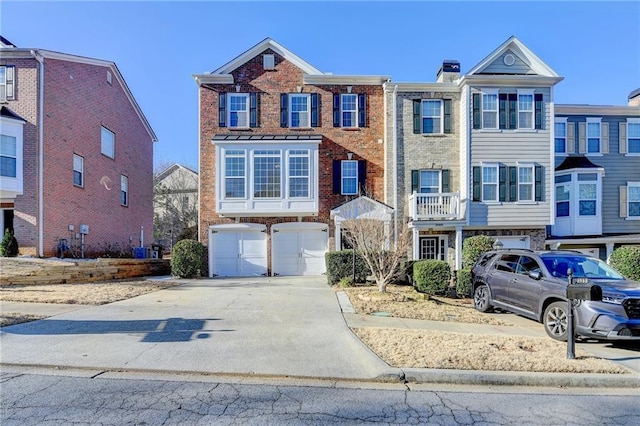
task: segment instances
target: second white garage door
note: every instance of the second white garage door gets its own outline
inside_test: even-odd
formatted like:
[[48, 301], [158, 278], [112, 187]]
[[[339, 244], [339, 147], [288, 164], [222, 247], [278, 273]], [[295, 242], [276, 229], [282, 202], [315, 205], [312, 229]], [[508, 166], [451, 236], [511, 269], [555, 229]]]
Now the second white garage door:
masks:
[[328, 243], [328, 225], [324, 224], [296, 222], [272, 225], [271, 251], [272, 257], [272, 275], [321, 275], [326, 272], [325, 261], [325, 255]]

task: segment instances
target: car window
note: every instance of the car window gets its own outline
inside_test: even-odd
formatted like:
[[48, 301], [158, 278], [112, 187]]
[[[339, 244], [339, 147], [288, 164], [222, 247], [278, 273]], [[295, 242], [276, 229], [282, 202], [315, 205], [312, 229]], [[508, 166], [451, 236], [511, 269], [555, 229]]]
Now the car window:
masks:
[[496, 270], [503, 271], [512, 273], [516, 273], [517, 266], [518, 262], [520, 256], [513, 254], [503, 254], [500, 258], [496, 263]]
[[521, 256], [520, 260], [518, 264], [517, 273], [526, 275], [532, 272], [541, 272], [541, 269], [539, 265], [536, 260], [531, 257], [527, 256]]
[[484, 267], [489, 263], [489, 261], [495, 257], [497, 253], [485, 253], [480, 259], [478, 262], [478, 265]]
[[598, 259], [585, 256], [572, 256], [558, 256], [544, 257], [543, 261], [552, 276], [560, 278], [568, 278], [568, 268], [573, 269], [574, 277], [587, 277], [591, 279], [610, 279], [619, 280], [624, 279], [620, 274], [604, 262]]

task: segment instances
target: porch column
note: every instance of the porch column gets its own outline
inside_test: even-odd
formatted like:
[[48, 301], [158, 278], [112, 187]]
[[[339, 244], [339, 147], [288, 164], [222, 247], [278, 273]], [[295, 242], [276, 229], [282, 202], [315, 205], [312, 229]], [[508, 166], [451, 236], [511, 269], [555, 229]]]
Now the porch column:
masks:
[[456, 270], [462, 270], [462, 246], [463, 242], [462, 235], [462, 226], [456, 226], [455, 231], [456, 231], [455, 240], [455, 266]]
[[341, 249], [341, 227], [340, 223], [336, 219], [335, 224], [334, 243], [335, 251], [340, 251]]
[[389, 250], [390, 246], [390, 221], [385, 221], [384, 224], [384, 230], [385, 240], [383, 245], [383, 249], [385, 250]]
[[615, 243], [611, 242], [607, 242], [609, 243], [606, 243], [606, 262], [609, 263], [611, 255], [614, 249]]
[[411, 260], [418, 260], [419, 258], [419, 231], [417, 228], [413, 228], [412, 231], [413, 236], [412, 240], [413, 246], [413, 259]]

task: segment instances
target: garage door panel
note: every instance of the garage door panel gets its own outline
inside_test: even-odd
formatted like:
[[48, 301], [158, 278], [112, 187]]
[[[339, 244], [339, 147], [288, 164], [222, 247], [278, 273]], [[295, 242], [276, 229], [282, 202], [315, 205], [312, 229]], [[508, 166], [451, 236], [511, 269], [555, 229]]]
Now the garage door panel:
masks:
[[273, 270], [274, 274], [281, 275], [321, 275], [326, 271], [324, 256], [327, 250], [327, 242], [328, 234], [320, 229], [292, 229], [275, 232], [272, 236], [272, 248]]
[[211, 236], [212, 245], [212, 276], [228, 277], [251, 276], [267, 275], [267, 242], [266, 233], [256, 230], [221, 230], [219, 231], [214, 231]]

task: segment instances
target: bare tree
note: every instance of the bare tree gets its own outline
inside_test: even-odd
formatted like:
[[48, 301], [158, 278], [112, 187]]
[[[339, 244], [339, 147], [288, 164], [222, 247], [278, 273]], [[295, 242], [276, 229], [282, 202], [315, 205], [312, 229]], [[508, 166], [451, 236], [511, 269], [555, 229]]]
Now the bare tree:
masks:
[[361, 255], [368, 266], [372, 275], [376, 282], [379, 292], [386, 292], [387, 285], [397, 280], [403, 272], [401, 268], [403, 261], [407, 260], [407, 255], [411, 246], [411, 233], [406, 225], [399, 227], [398, 234], [394, 240], [389, 222], [373, 217], [361, 217], [343, 221], [341, 226], [345, 229], [344, 236], [348, 243]]
[[154, 231], [156, 240], [166, 241], [166, 246], [170, 250], [174, 243], [186, 235], [197, 226], [198, 210], [198, 173], [176, 163], [171, 165], [158, 167], [154, 173]]

